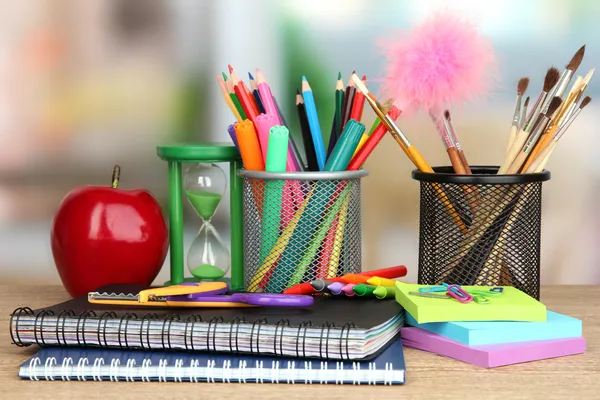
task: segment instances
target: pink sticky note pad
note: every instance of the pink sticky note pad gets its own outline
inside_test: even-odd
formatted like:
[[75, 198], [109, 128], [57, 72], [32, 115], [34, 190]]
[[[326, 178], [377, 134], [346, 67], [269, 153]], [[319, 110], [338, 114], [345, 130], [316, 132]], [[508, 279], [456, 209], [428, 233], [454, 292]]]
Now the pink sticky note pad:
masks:
[[586, 348], [586, 339], [581, 337], [535, 341], [487, 345], [469, 346], [423, 329], [415, 327], [402, 328], [401, 332], [403, 345], [421, 350], [430, 352], [482, 367], [489, 368], [577, 354], [584, 353]]

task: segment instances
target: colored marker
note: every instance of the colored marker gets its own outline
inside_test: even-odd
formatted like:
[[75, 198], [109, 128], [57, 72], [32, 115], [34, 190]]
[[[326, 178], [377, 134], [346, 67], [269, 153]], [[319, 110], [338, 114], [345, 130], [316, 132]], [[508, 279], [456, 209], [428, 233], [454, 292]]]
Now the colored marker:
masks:
[[379, 299], [384, 299], [395, 298], [395, 287], [394, 287], [379, 286], [374, 289], [373, 294]]

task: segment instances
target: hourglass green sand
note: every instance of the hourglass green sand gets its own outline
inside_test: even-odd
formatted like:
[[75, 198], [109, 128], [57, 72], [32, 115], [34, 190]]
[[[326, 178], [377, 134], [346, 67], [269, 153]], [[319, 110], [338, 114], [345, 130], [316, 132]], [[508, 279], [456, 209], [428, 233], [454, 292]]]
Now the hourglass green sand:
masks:
[[[227, 281], [226, 274], [231, 269], [230, 287], [232, 291], [243, 291], [243, 251], [242, 180], [238, 173], [242, 166], [241, 158], [236, 148], [232, 144], [208, 143], [204, 144], [171, 145], [157, 146], [157, 153], [160, 158], [168, 162], [169, 174], [169, 186], [170, 280], [164, 285], [174, 285], [189, 281], [210, 280]], [[231, 255], [211, 222], [227, 186], [227, 177], [223, 171], [213, 163], [229, 163], [230, 203]], [[187, 254], [187, 267], [193, 277], [188, 278], [184, 277], [184, 264], [185, 258], [183, 238], [183, 220], [184, 196], [188, 199], [189, 203], [202, 220], [202, 225]], [[184, 174], [182, 164], [189, 165]]]
[[185, 192], [188, 199], [193, 207], [201, 218], [205, 220], [210, 220], [214, 214], [222, 198], [222, 195], [217, 193], [197, 191], [190, 190], [186, 190]]

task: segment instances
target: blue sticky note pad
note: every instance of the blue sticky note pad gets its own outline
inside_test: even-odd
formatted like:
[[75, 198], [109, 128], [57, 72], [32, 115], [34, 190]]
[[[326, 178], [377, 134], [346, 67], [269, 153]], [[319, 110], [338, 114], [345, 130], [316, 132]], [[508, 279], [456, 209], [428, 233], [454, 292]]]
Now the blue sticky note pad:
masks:
[[407, 311], [406, 316], [406, 324], [428, 330], [467, 345], [471, 346], [520, 342], [569, 338], [582, 336], [582, 320], [550, 311], [547, 311], [547, 320], [543, 322], [491, 321], [480, 322], [476, 321], [470, 322], [436, 322], [419, 324]]

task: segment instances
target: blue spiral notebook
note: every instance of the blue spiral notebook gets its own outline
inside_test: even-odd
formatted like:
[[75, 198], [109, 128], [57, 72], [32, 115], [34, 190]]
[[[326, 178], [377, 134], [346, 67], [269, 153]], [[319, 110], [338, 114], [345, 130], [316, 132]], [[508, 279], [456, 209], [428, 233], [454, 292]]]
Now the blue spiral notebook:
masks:
[[286, 358], [255, 356], [236, 354], [143, 351], [131, 350], [45, 347], [28, 360], [21, 364], [18, 375], [22, 379], [39, 380], [118, 381], [201, 382], [228, 383], [297, 383], [330, 384], [399, 385], [405, 383], [405, 363], [401, 339], [397, 338], [386, 350], [370, 361], [323, 361], [311, 359]]

